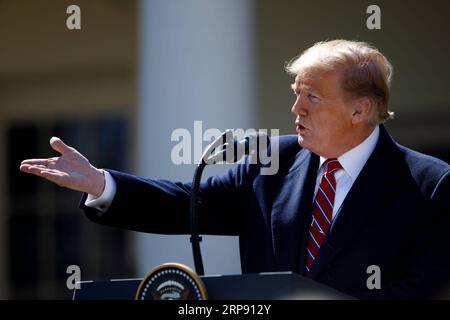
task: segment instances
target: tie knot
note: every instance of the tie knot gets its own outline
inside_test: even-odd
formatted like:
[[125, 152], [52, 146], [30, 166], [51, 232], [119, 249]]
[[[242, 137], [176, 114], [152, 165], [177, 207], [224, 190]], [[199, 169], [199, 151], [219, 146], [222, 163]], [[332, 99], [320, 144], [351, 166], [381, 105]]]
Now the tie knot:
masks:
[[338, 160], [334, 158], [333, 159], [329, 159], [325, 161], [326, 169], [326, 173], [332, 173], [342, 168], [342, 167]]

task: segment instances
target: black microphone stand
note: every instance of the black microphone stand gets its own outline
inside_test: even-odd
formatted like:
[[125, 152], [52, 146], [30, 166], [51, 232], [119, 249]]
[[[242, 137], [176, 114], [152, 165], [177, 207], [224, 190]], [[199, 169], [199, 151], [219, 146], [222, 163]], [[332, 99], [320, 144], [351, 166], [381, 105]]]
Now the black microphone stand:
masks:
[[[233, 139], [233, 134], [231, 130], [226, 130], [212, 143], [207, 147], [201, 158], [199, 163], [196, 167], [191, 188], [190, 207], [190, 223], [191, 235], [190, 239], [192, 246], [193, 257], [196, 273], [199, 275], [204, 275], [204, 270], [201, 253], [200, 243], [203, 239], [199, 236], [198, 215], [198, 204], [201, 200], [199, 196], [199, 191], [201, 179], [201, 176], [206, 165], [213, 164], [223, 161], [226, 163], [234, 163], [243, 155], [247, 155], [256, 150], [260, 134], [256, 134], [252, 140], [250, 137], [245, 137], [245, 139], [239, 142], [235, 139]], [[231, 148], [235, 151], [232, 158], [229, 157]], [[218, 147], [222, 147], [222, 149], [213, 154]], [[263, 136], [267, 139], [266, 135]]]
[[201, 199], [198, 199], [198, 194], [201, 178], [202, 173], [206, 165], [202, 158], [200, 163], [196, 167], [193, 180], [191, 189], [190, 210], [190, 217], [191, 235], [190, 239], [192, 247], [193, 256], [196, 273], [199, 275], [204, 275], [204, 270], [202, 258], [201, 254], [200, 243], [202, 241], [202, 237], [199, 236], [198, 219], [198, 203]]
[[214, 164], [216, 160], [211, 163], [206, 162], [212, 158], [211, 153], [218, 147], [230, 142], [232, 138], [232, 134], [231, 130], [226, 130], [211, 144], [207, 148], [195, 170], [191, 188], [190, 207], [190, 221], [191, 235], [190, 239], [192, 247], [193, 256], [196, 273], [199, 275], [204, 275], [204, 270], [200, 246], [202, 239], [199, 235], [198, 216], [198, 203], [200, 202], [199, 193], [199, 189], [201, 180], [201, 176], [206, 165], [208, 164]]

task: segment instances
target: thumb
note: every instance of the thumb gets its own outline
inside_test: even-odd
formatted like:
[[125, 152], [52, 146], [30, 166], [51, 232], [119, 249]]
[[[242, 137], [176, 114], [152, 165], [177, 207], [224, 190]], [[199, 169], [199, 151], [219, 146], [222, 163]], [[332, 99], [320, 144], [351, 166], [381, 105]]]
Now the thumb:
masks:
[[52, 148], [53, 149], [63, 155], [64, 154], [69, 151], [70, 151], [71, 148], [64, 143], [60, 138], [56, 137], [52, 137], [50, 140], [50, 144]]

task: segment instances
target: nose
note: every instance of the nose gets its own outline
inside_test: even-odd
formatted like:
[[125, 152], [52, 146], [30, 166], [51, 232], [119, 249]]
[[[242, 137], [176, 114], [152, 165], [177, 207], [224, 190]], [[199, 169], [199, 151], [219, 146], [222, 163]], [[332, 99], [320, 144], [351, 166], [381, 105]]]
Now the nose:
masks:
[[302, 98], [301, 95], [297, 95], [296, 98], [296, 99], [291, 109], [291, 113], [296, 116], [303, 116], [303, 117], [307, 115], [307, 111], [306, 104], [304, 103]]

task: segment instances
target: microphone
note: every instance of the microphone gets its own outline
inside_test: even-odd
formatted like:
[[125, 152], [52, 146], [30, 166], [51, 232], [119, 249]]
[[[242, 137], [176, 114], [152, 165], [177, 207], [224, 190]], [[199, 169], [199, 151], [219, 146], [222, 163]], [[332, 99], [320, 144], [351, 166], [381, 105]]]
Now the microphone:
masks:
[[202, 172], [206, 165], [216, 164], [220, 162], [225, 163], [233, 163], [239, 161], [243, 156], [248, 155], [258, 154], [258, 152], [263, 152], [267, 149], [269, 138], [267, 134], [262, 132], [255, 132], [246, 136], [241, 140], [234, 139], [232, 131], [228, 129], [212, 142], [205, 150], [201, 158], [199, 163], [196, 167], [191, 188], [190, 207], [190, 219], [191, 235], [190, 239], [192, 247], [193, 256], [196, 273], [201, 276], [204, 275], [204, 271], [200, 247], [200, 243], [203, 239], [199, 236], [198, 219], [198, 206], [199, 198], [198, 196]]
[[[222, 135], [206, 148], [201, 160], [203, 162], [207, 165], [221, 163], [234, 163], [240, 160], [244, 155], [253, 155], [257, 153], [265, 152], [267, 149], [269, 141], [268, 135], [264, 132], [255, 131], [255, 132], [246, 136], [241, 140], [233, 139], [232, 137], [231, 130], [227, 130]], [[212, 154], [220, 145], [221, 148], [219, 151]], [[222, 138], [222, 146], [220, 143]]]
[[[240, 146], [244, 151], [243, 155], [253, 155], [256, 153], [261, 153], [266, 151], [268, 147], [270, 140], [269, 136], [265, 132], [259, 131], [246, 136], [245, 138], [235, 143], [238, 145], [238, 151]], [[240, 158], [236, 160], [237, 162]]]

